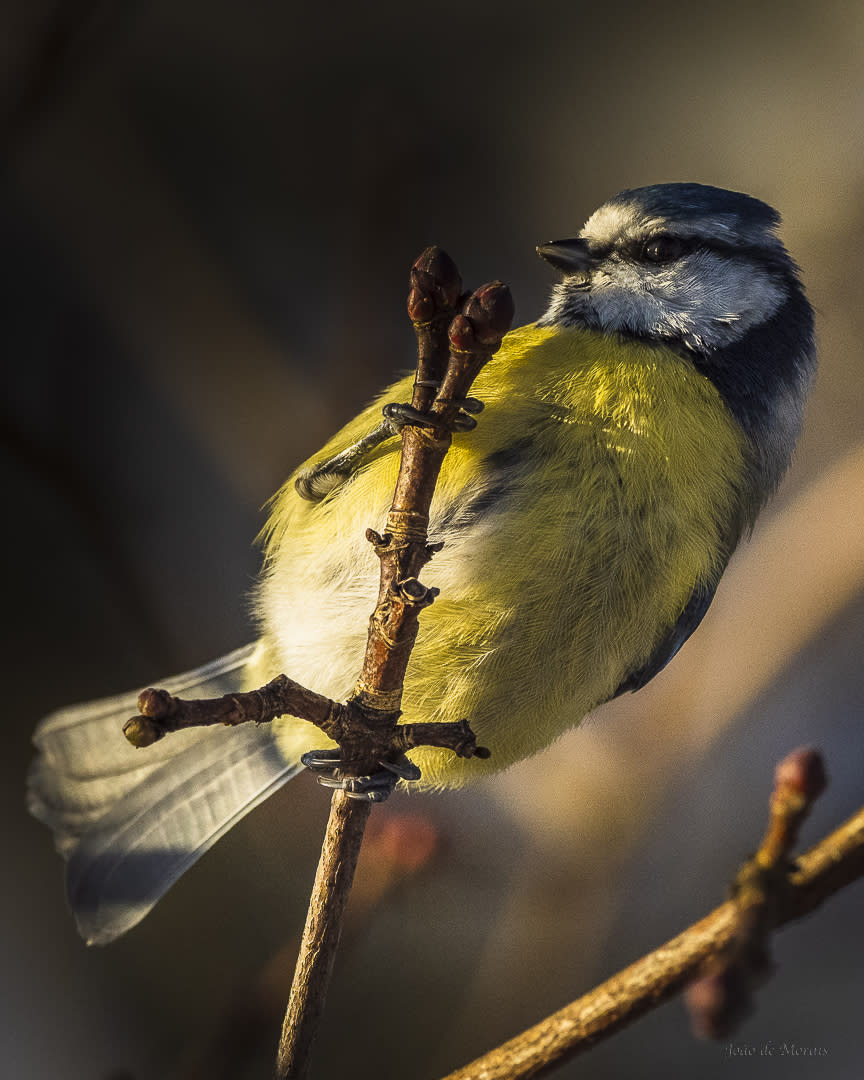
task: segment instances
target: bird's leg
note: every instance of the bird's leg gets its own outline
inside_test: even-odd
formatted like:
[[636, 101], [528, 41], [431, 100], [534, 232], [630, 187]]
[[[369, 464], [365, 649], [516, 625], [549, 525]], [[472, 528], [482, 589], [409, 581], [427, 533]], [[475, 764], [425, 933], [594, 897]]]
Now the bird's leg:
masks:
[[340, 768], [343, 762], [342, 749], [309, 751], [301, 757], [302, 764], [317, 774], [317, 782], [324, 787], [343, 790], [349, 798], [365, 801], [382, 802], [388, 798], [400, 779], [409, 782], [418, 780], [421, 775], [420, 769], [401, 753], [394, 761], [380, 760], [381, 770], [364, 776], [342, 776]]
[[295, 481], [295, 489], [301, 497], [310, 501], [319, 501], [356, 473], [368, 460], [372, 452], [382, 443], [398, 434], [401, 426], [387, 417], [371, 431], [346, 449], [300, 474]]

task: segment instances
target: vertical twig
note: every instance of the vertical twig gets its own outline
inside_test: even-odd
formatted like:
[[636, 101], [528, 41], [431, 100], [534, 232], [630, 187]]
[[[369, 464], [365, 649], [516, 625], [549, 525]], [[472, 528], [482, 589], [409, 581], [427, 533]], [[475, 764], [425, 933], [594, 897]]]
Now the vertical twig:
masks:
[[[393, 414], [403, 422], [400, 469], [384, 535], [366, 532], [381, 562], [378, 603], [371, 619], [363, 667], [351, 699], [341, 709], [342, 773], [358, 776], [374, 770], [387, 751], [402, 752], [395, 738], [405, 672], [416, 635], [420, 610], [432, 602], [438, 590], [423, 587], [416, 577], [438, 548], [427, 543], [429, 509], [443, 459], [452, 442], [452, 430], [465, 430], [474, 424], [462, 410], [471, 382], [498, 347], [513, 318], [513, 305], [508, 288], [498, 281], [483, 287], [466, 299], [462, 313], [454, 316], [462, 284], [455, 266], [442, 250], [429, 247], [412, 267], [408, 309], [418, 340], [419, 363], [411, 405], [397, 405]], [[313, 1043], [320, 1023], [344, 913], [371, 804], [335, 792], [283, 1028], [276, 1067], [277, 1080], [305, 1080], [309, 1073]], [[451, 747], [462, 756], [488, 756], [488, 751], [477, 747], [470, 730], [454, 722]]]
[[360, 852], [362, 840], [372, 803], [352, 800], [339, 790], [333, 793], [329, 818], [309, 905], [300, 953], [283, 1024], [277, 1060], [277, 1077], [300, 1078], [308, 1076], [314, 1039], [320, 1022], [341, 932], [344, 912]]
[[[345, 704], [335, 702], [281, 675], [257, 690], [205, 700], [183, 700], [163, 689], [148, 688], [138, 696], [139, 715], [128, 720], [123, 731], [132, 744], [142, 749], [171, 733], [192, 726], [267, 722], [287, 714], [311, 721], [340, 745], [337, 780], [364, 776], [404, 760], [404, 752], [426, 744], [447, 749], [463, 757], [489, 757], [489, 751], [479, 746], [467, 720], [398, 725], [405, 672], [417, 632], [419, 613], [434, 600], [437, 590], [424, 587], [416, 577], [440, 546], [427, 544], [429, 511], [440, 468], [455, 431], [468, 431], [476, 423], [468, 413], [480, 411], [482, 404], [466, 396], [475, 377], [498, 348], [514, 317], [509, 289], [499, 282], [488, 284], [466, 298], [460, 296], [461, 281], [453, 261], [438, 248], [428, 248], [412, 267], [408, 311], [418, 339], [419, 360], [412, 403], [387, 406], [387, 422], [363, 441], [311, 472], [312, 483], [297, 486], [301, 496], [315, 499], [333, 488], [331, 480], [361, 465], [364, 456], [391, 429], [402, 427], [400, 470], [384, 536], [366, 531], [381, 564], [378, 602], [371, 619], [364, 662], [353, 693]], [[354, 785], [351, 793], [338, 789], [333, 800], [280, 1043], [276, 1069], [277, 1080], [303, 1080], [308, 1077], [313, 1043], [321, 1018], [344, 913], [371, 804]]]

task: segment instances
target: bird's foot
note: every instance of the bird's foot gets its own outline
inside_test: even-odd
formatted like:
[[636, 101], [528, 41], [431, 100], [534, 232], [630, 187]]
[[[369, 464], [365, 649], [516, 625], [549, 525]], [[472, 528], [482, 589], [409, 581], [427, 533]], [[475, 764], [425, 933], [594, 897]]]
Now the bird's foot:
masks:
[[[478, 423], [473, 417], [484, 409], [484, 403], [477, 399], [468, 397], [463, 399], [453, 399], [450, 403], [458, 406], [458, 411], [448, 423], [442, 417], [417, 410], [407, 403], [389, 403], [383, 409], [384, 420], [375, 428], [343, 451], [303, 472], [295, 479], [295, 489], [302, 498], [316, 503], [342, 485], [370, 461], [373, 454], [381, 444], [399, 434], [406, 424], [441, 429], [451, 432], [466, 432], [474, 429]], [[438, 383], [428, 382], [423, 384], [437, 389]]]
[[365, 801], [382, 802], [388, 798], [400, 779], [410, 782], [418, 780], [421, 775], [421, 770], [403, 754], [394, 761], [379, 761], [382, 770], [363, 776], [341, 776], [342, 750], [312, 750], [301, 756], [302, 764], [317, 774], [317, 782], [327, 788], [343, 790], [349, 798]]
[[484, 408], [483, 402], [475, 398], [467, 397], [444, 402], [442, 398], [436, 399], [440, 403], [457, 405], [459, 410], [448, 423], [442, 417], [417, 410], [407, 403], [390, 403], [384, 406], [382, 415], [399, 429], [407, 425], [443, 428], [451, 432], [465, 432], [473, 430], [477, 425], [474, 415], [479, 414]]

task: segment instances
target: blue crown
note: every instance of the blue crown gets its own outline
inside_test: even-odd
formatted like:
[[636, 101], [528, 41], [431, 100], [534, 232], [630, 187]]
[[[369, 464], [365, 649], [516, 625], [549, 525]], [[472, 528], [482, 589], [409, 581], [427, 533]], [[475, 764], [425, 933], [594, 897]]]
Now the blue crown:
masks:
[[780, 215], [774, 208], [747, 194], [695, 183], [666, 183], [621, 191], [608, 201], [608, 205], [637, 205], [648, 214], [665, 217], [707, 217], [734, 214], [745, 224], [773, 228], [780, 224]]

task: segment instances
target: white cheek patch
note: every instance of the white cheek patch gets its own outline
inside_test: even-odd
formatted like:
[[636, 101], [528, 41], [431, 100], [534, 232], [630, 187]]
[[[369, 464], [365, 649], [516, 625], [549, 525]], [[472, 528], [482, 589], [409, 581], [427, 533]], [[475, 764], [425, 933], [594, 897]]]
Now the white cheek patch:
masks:
[[786, 294], [782, 284], [760, 266], [743, 259], [735, 259], [713, 252], [700, 252], [686, 259], [660, 267], [636, 264], [612, 257], [595, 271], [590, 290], [569, 289], [566, 279], [556, 288], [550, 308], [542, 321], [582, 322], [608, 332], [616, 331], [666, 339], [677, 339], [694, 348], [719, 348], [736, 342], [752, 327], [767, 320], [783, 303]]
[[732, 259], [714, 252], [703, 252], [670, 267], [654, 287], [650, 282], [646, 285], [684, 332], [685, 339], [715, 347], [727, 345], [739, 339], [752, 327], [769, 319], [785, 300], [786, 291], [782, 283], [758, 264], [742, 259]]

